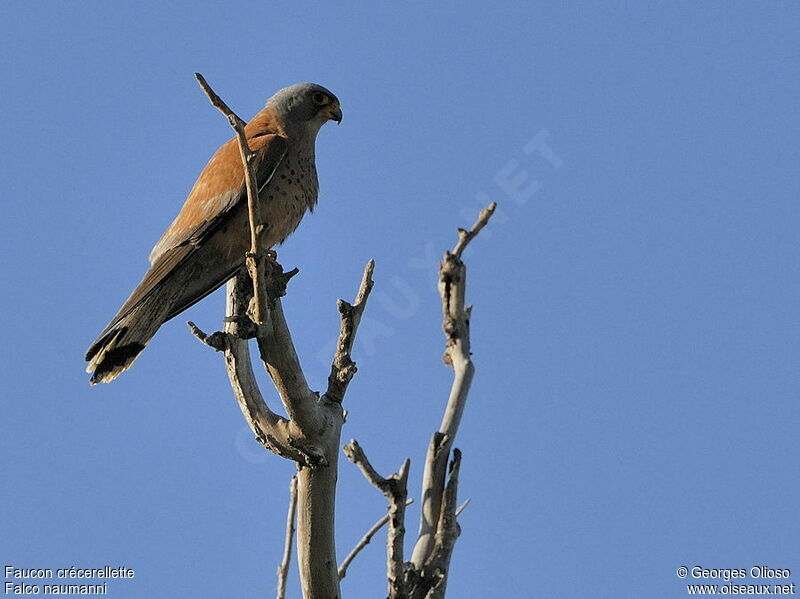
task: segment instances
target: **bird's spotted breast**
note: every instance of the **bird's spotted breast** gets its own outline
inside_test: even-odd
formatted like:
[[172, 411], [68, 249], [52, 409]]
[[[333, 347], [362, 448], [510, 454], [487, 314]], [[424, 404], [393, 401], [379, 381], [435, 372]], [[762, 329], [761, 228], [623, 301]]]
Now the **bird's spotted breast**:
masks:
[[317, 176], [312, 153], [289, 151], [281, 162], [270, 181], [260, 194], [263, 221], [268, 224], [267, 245], [272, 246], [281, 243], [296, 229], [307, 210], [313, 210], [317, 200], [318, 189]]

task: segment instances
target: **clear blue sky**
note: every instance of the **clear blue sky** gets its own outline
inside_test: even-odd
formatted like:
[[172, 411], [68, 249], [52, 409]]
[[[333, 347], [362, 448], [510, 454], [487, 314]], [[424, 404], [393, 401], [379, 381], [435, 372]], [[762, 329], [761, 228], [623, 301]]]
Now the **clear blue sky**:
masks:
[[[377, 259], [376, 286], [356, 358], [361, 369], [347, 397], [346, 439], [356, 436], [385, 474], [412, 458], [412, 494], [417, 496], [424, 448], [440, 417], [451, 374], [441, 363], [440, 305], [431, 279], [440, 254], [489, 198], [499, 202], [499, 214], [468, 256], [477, 376], [457, 445], [464, 451], [461, 496], [471, 498], [453, 561], [451, 597], [684, 597], [678, 566], [793, 568], [793, 582], [800, 582], [798, 440], [800, 350], [799, 47], [800, 8], [795, 3], [633, 3], [508, 6], [471, 3], [394, 5], [174, 2], [13, 2], [0, 5], [3, 236], [2, 461], [0, 561], [20, 567], [128, 565], [138, 577], [109, 586], [113, 597], [271, 597], [283, 533], [290, 464], [258, 450], [232, 398], [220, 357], [194, 341], [183, 324], [190, 318], [208, 330], [220, 326], [224, 298], [217, 293], [164, 327], [133, 369], [109, 386], [89, 388], [81, 354], [142, 276], [150, 248], [174, 216], [203, 164], [231, 132], [191, 77], [199, 70], [245, 119], [281, 86], [305, 80], [325, 84], [342, 99], [344, 122], [323, 128], [318, 141], [320, 205], [279, 253], [284, 266], [301, 268], [284, 303], [309, 377], [322, 388], [337, 323], [335, 299], [353, 295], [364, 262]], [[383, 510], [384, 499], [344, 460], [340, 476], [338, 550], [342, 557]], [[342, 585], [345, 597], [380, 597], [384, 592], [384, 552], [380, 542], [365, 550]], [[545, 140], [552, 155], [531, 148], [534, 139]]]

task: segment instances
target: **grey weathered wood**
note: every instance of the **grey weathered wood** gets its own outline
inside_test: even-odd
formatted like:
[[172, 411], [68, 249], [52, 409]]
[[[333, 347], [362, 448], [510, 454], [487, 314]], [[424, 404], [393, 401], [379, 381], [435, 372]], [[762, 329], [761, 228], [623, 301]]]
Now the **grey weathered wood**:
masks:
[[[235, 398], [251, 430], [266, 449], [298, 463], [298, 472], [291, 497], [283, 559], [279, 568], [278, 599], [284, 597], [296, 508], [297, 514], [297, 550], [303, 599], [340, 599], [339, 582], [351, 561], [381, 527], [388, 522], [387, 573], [390, 599], [440, 599], [444, 596], [453, 548], [461, 530], [456, 519], [463, 507], [456, 509], [460, 452], [453, 447], [475, 370], [470, 357], [470, 307], [466, 306], [466, 267], [461, 258], [464, 249], [488, 221], [494, 211], [494, 203], [481, 213], [470, 231], [459, 229], [459, 241], [440, 263], [439, 287], [443, 308], [443, 328], [446, 339], [444, 361], [454, 369], [453, 381], [440, 427], [432, 437], [424, 464], [420, 528], [410, 563], [403, 560], [409, 460], [394, 474], [384, 479], [374, 469], [355, 440], [346, 447], [348, 456], [389, 499], [389, 511], [365, 536], [337, 570], [335, 551], [335, 499], [339, 446], [344, 416], [342, 403], [349, 384], [357, 370], [351, 355], [354, 339], [372, 287], [373, 261], [367, 263], [353, 304], [339, 300], [340, 330], [326, 390], [321, 397], [309, 388], [281, 306], [281, 290], [296, 271], [284, 274], [278, 262], [268, 262], [260, 240], [265, 230], [258, 211], [257, 183], [251, 164], [253, 155], [246, 141], [243, 121], [217, 96], [200, 74], [195, 75], [211, 101], [227, 117], [236, 134], [246, 175], [251, 244], [246, 260], [249, 278], [242, 273], [229, 282], [225, 330], [208, 336], [190, 322], [194, 336], [223, 354]], [[247, 339], [255, 337], [263, 363], [272, 380], [288, 417], [284, 418], [271, 410], [263, 398], [254, 375]], [[452, 450], [453, 457], [448, 474], [447, 464]]]
[[278, 582], [276, 599], [285, 599], [286, 586], [291, 558], [292, 548], [296, 528], [295, 525], [296, 513], [297, 509], [298, 491], [297, 476], [293, 476], [290, 482], [290, 498], [287, 516], [284, 550], [281, 562], [277, 570], [277, 576]]
[[410, 460], [406, 458], [397, 473], [385, 478], [378, 474], [369, 461], [365, 453], [356, 440], [352, 440], [343, 448], [347, 458], [360, 469], [369, 482], [384, 494], [389, 502], [387, 518], [389, 526], [387, 538], [387, 565], [388, 595], [389, 599], [402, 599], [405, 595], [405, 570], [403, 552], [405, 529], [404, 524], [407, 501], [407, 483], [410, 464]]
[[411, 560], [416, 570], [421, 570], [434, 550], [444, 491], [447, 462], [462, 417], [475, 369], [471, 359], [469, 327], [471, 308], [465, 304], [466, 284], [466, 267], [460, 257], [467, 245], [486, 224], [494, 212], [496, 204], [492, 203], [487, 209], [481, 211], [476, 222], [470, 230], [459, 229], [459, 240], [452, 253], [448, 251], [440, 264], [439, 277], [439, 291], [442, 299], [443, 313], [443, 328], [446, 339], [444, 361], [453, 368], [454, 375], [448, 400], [440, 427], [432, 437], [425, 460], [421, 494], [422, 502], [419, 533]]
[[[345, 558], [339, 566], [338, 570], [340, 579], [345, 578], [349, 566], [355, 558], [371, 541], [374, 536], [378, 532], [389, 522], [390, 514], [388, 513], [375, 522], [375, 523], [364, 535]], [[406, 506], [410, 505], [414, 502], [413, 497], [406, 500]], [[466, 506], [466, 502], [458, 509], [461, 510]]]
[[[274, 292], [276, 279], [284, 284], [294, 272], [284, 275], [279, 264], [267, 264], [261, 238], [265, 229], [259, 214], [257, 197], [258, 183], [251, 167], [252, 155], [244, 134], [244, 123], [211, 88], [200, 74], [195, 74], [201, 86], [213, 104], [227, 117], [237, 136], [246, 177], [251, 247], [245, 258], [254, 299], [250, 316], [255, 326], [246, 326], [247, 282], [242, 273], [228, 284], [226, 331], [207, 335], [190, 322], [191, 331], [203, 342], [224, 353], [228, 374], [235, 397], [251, 430], [266, 448], [298, 463], [297, 488], [297, 547], [302, 591], [304, 599], [336, 599], [340, 597], [338, 571], [336, 565], [334, 525], [338, 453], [343, 416], [342, 401], [348, 385], [356, 370], [351, 354], [353, 342], [371, 289], [374, 261], [367, 264], [354, 304], [340, 301], [340, 332], [327, 391], [321, 398], [309, 388], [293, 343], [282, 309], [279, 292]], [[253, 372], [246, 338], [255, 335], [262, 360], [277, 390], [289, 418], [283, 418], [269, 409], [259, 389]]]

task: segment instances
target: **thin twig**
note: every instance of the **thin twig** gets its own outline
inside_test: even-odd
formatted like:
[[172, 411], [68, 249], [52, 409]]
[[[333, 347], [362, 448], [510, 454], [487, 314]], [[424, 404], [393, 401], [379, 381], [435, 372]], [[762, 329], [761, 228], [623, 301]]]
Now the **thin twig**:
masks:
[[285, 542], [283, 556], [282, 560], [277, 570], [278, 585], [277, 588], [277, 599], [284, 599], [286, 590], [286, 584], [291, 556], [293, 542], [295, 530], [295, 518], [298, 498], [297, 483], [297, 477], [295, 474], [290, 481], [290, 498], [287, 516]]
[[193, 321], [188, 321], [187, 323], [192, 333], [199, 341], [217, 351], [221, 351], [225, 349], [227, 345], [227, 337], [225, 333], [218, 331], [209, 335], [202, 331]]
[[232, 111], [222, 99], [218, 96], [200, 73], [195, 73], [195, 77], [213, 105], [226, 116], [237, 137], [245, 175], [248, 203], [248, 214], [250, 226], [250, 250], [246, 257], [247, 268], [253, 281], [255, 298], [254, 321], [259, 326], [266, 322], [268, 308], [267, 304], [266, 279], [264, 268], [264, 261], [265, 257], [262, 239], [266, 230], [261, 217], [258, 199], [258, 186], [253, 165], [254, 154], [248, 144], [245, 131], [246, 123]]
[[480, 211], [477, 221], [469, 231], [459, 228], [459, 240], [452, 252], [457, 258], [460, 258], [464, 250], [469, 243], [488, 222], [494, 212], [497, 204], [493, 201], [487, 208]]
[[326, 399], [341, 403], [348, 386], [357, 370], [351, 355], [356, 333], [370, 293], [374, 284], [372, 277], [375, 265], [374, 260], [370, 260], [365, 267], [360, 285], [353, 305], [341, 299], [337, 304], [340, 315], [340, 332], [325, 395]]
[[232, 127], [236, 128], [237, 125], [244, 127], [244, 123], [228, 106], [214, 91], [201, 74], [196, 72], [195, 76], [201, 87], [208, 97], [212, 104], [214, 106], [220, 110], [229, 120]]
[[374, 468], [358, 442], [354, 439], [342, 448], [345, 454], [351, 462], [359, 468], [366, 479], [384, 494], [391, 498], [391, 491], [389, 479], [382, 477]]
[[[345, 578], [349, 566], [357, 556], [371, 541], [374, 536], [386, 525], [390, 518], [389, 512], [379, 519], [375, 523], [358, 542], [342, 562], [338, 569], [339, 577], [341, 579]], [[406, 506], [410, 505], [415, 501], [412, 497], [406, 500]]]
[[380, 476], [371, 464], [357, 441], [351, 440], [344, 448], [345, 453], [350, 461], [358, 467], [370, 483], [381, 491], [387, 498], [389, 502], [388, 520], [389, 526], [387, 537], [387, 573], [389, 592], [388, 599], [400, 599], [405, 597], [405, 585], [403, 548], [405, 531], [404, 523], [407, 492], [407, 481], [410, 464], [410, 460], [406, 459], [397, 473], [385, 478]]

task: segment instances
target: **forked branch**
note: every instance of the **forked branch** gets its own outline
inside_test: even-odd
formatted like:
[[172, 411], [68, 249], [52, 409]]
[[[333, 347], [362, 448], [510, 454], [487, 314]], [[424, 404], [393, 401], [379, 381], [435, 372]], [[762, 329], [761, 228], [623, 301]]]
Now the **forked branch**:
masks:
[[389, 525], [387, 543], [387, 574], [389, 590], [389, 599], [399, 599], [405, 596], [405, 585], [403, 547], [405, 531], [404, 523], [407, 494], [407, 482], [410, 463], [409, 458], [404, 461], [398, 472], [386, 478], [380, 476], [370, 463], [365, 453], [356, 440], [352, 440], [343, 448], [348, 459], [360, 469], [369, 482], [383, 493], [389, 502], [388, 515], [388, 521]]
[[[372, 539], [390, 520], [389, 512], [376, 521], [374, 525], [368, 530], [342, 562], [339, 566], [338, 571], [340, 580], [345, 577], [349, 566], [361, 551], [370, 543]], [[406, 507], [410, 505], [414, 502], [413, 497], [406, 500]], [[466, 502], [457, 510], [457, 516], [466, 506]]]
[[454, 375], [448, 400], [439, 430], [432, 436], [426, 457], [423, 475], [420, 526], [418, 537], [411, 560], [417, 570], [421, 570], [431, 558], [436, 544], [443, 499], [448, 458], [462, 417], [474, 373], [474, 366], [471, 359], [469, 327], [471, 308], [466, 306], [466, 267], [461, 258], [463, 251], [490, 219], [496, 207], [494, 202], [479, 213], [478, 218], [470, 230], [459, 229], [459, 239], [452, 252], [446, 252], [439, 269], [439, 290], [442, 301], [443, 315], [443, 326], [446, 342], [444, 362], [453, 368]]
[[[284, 596], [296, 510], [298, 559], [303, 597], [310, 599], [340, 598], [339, 583], [352, 559], [384, 522], [388, 523], [387, 572], [390, 599], [437, 599], [444, 596], [452, 550], [460, 532], [456, 508], [460, 452], [455, 448], [448, 473], [447, 465], [475, 370], [470, 357], [469, 321], [471, 309], [465, 305], [466, 268], [460, 257], [494, 212], [494, 203], [481, 212], [471, 230], [459, 229], [459, 241], [440, 263], [439, 286], [443, 308], [443, 328], [446, 338], [445, 363], [453, 368], [454, 377], [442, 422], [430, 443], [424, 469], [420, 531], [410, 563], [403, 562], [404, 523], [409, 463], [406, 459], [398, 472], [386, 478], [379, 476], [355, 440], [345, 448], [348, 456], [389, 500], [388, 514], [371, 529], [337, 571], [334, 540], [334, 501], [336, 488], [338, 447], [343, 421], [342, 401], [357, 368], [351, 357], [354, 340], [372, 285], [373, 262], [367, 263], [353, 304], [339, 300], [340, 331], [325, 393], [321, 397], [308, 387], [280, 302], [287, 281], [296, 271], [284, 274], [279, 264], [267, 262], [262, 241], [266, 230], [259, 211], [258, 188], [254, 167], [255, 157], [247, 141], [245, 123], [226, 105], [199, 73], [195, 76], [213, 105], [225, 115], [237, 136], [245, 176], [251, 247], [245, 258], [250, 280], [241, 273], [229, 282], [225, 330], [207, 335], [190, 322], [193, 333], [203, 342], [224, 354], [231, 385], [244, 417], [258, 440], [270, 451], [297, 462], [299, 469], [290, 502], [283, 559], [279, 568], [278, 599]], [[256, 337], [260, 354], [289, 418], [278, 415], [267, 406], [255, 380], [246, 339]], [[252, 309], [247, 311], [252, 296]]]
[[[225, 331], [207, 335], [190, 322], [191, 331], [203, 342], [224, 354], [229, 377], [236, 399], [248, 424], [258, 440], [269, 450], [298, 463], [297, 488], [297, 545], [302, 593], [306, 599], [326, 599], [340, 596], [334, 544], [334, 502], [337, 473], [338, 448], [343, 420], [342, 399], [356, 369], [351, 357], [353, 341], [372, 286], [373, 261], [366, 266], [354, 305], [340, 301], [341, 328], [327, 392], [321, 398], [309, 388], [298, 357], [283, 313], [280, 296], [284, 294], [286, 282], [297, 270], [285, 274], [277, 262], [267, 263], [262, 239], [266, 229], [259, 210], [258, 187], [253, 165], [254, 156], [247, 141], [244, 123], [211, 88], [200, 73], [195, 76], [212, 104], [223, 113], [236, 133], [245, 175], [251, 245], [245, 259], [250, 279], [241, 273], [229, 281]], [[289, 418], [282, 417], [269, 409], [259, 389], [253, 372], [247, 340], [256, 337], [262, 360], [277, 390]], [[279, 576], [279, 597], [285, 588], [285, 570], [289, 566], [286, 552]], [[286, 551], [290, 546], [291, 533], [287, 531]], [[260, 183], [265, 184], [274, 174], [274, 170]], [[252, 296], [252, 310], [247, 310]]]
[[375, 264], [374, 260], [370, 260], [365, 268], [357, 295], [353, 304], [340, 299], [337, 305], [341, 319], [340, 331], [327, 387], [326, 396], [329, 400], [341, 403], [347, 388], [357, 370], [356, 366], [352, 359], [351, 355], [356, 332], [360, 323], [367, 300], [373, 286], [372, 276]]

